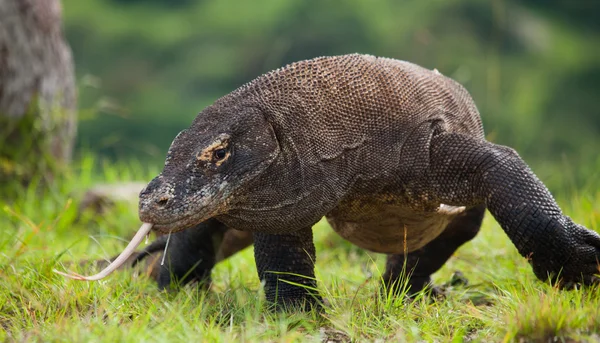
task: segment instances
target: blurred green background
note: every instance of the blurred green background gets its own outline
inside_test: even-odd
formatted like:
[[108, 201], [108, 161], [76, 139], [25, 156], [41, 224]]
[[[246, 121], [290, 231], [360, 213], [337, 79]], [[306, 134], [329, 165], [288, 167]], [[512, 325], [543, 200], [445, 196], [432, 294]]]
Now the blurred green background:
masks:
[[189, 125], [196, 114], [216, 99], [265, 72], [294, 61], [320, 56], [359, 52], [411, 61], [431, 69], [435, 68], [463, 84], [471, 93], [480, 110], [489, 140], [516, 148], [552, 190], [597, 186], [600, 175], [600, 1], [539, 0], [535, 1], [469, 0], [395, 1], [391, 0], [351, 1], [279, 0], [234, 1], [227, 0], [63, 0], [66, 36], [74, 52], [80, 96], [79, 154], [90, 151], [111, 159], [136, 159], [148, 164], [161, 165], [170, 142], [178, 132]]

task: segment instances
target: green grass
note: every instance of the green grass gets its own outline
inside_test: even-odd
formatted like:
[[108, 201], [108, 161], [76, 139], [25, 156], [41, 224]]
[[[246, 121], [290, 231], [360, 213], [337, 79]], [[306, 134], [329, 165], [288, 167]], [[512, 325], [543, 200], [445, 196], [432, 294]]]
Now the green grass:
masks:
[[[214, 286], [208, 293], [188, 287], [176, 294], [162, 294], [146, 276], [134, 276], [129, 272], [119, 272], [99, 282], [81, 282], [69, 280], [53, 273], [52, 269], [66, 270], [70, 261], [106, 258], [119, 252], [139, 225], [135, 204], [123, 204], [101, 218], [85, 216], [79, 222], [75, 221], [80, 194], [93, 184], [126, 180], [149, 180], [158, 170], [145, 170], [141, 165], [105, 164], [87, 158], [55, 189], [43, 196], [35, 195], [35, 186], [22, 190], [18, 200], [8, 203], [0, 199], [0, 341], [89, 341], [142, 342], [187, 340], [224, 342], [237, 341], [297, 342], [330, 340], [375, 341], [503, 342], [518, 341], [600, 341], [600, 290], [561, 291], [537, 280], [526, 262], [517, 252], [496, 222], [488, 215], [478, 237], [460, 249], [444, 268], [433, 276], [437, 284], [449, 282], [453, 272], [459, 270], [470, 280], [469, 286], [450, 287], [448, 298], [433, 303], [421, 296], [414, 303], [379, 296], [379, 279], [384, 267], [384, 256], [365, 252], [340, 239], [322, 221], [314, 228], [317, 253], [316, 269], [320, 292], [329, 300], [323, 313], [271, 313], [263, 310], [264, 302], [254, 264], [252, 249], [248, 249], [217, 266], [213, 272]], [[596, 188], [558, 195], [564, 211], [576, 221], [596, 230], [600, 229], [600, 193]]]

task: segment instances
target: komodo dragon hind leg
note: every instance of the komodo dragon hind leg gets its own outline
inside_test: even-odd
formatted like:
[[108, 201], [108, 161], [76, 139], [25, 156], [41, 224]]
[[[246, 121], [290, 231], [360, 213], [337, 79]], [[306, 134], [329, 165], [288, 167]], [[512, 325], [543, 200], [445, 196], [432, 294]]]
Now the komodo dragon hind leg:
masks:
[[528, 259], [537, 277], [544, 281], [550, 279], [563, 285], [575, 283], [591, 284], [598, 281], [600, 253], [600, 235], [573, 222], [569, 217], [565, 216], [547, 189], [513, 149], [459, 134], [443, 133], [431, 139], [430, 158], [430, 167], [424, 183], [431, 194], [444, 204], [472, 206], [485, 203], [488, 209], [517, 248], [520, 254]]
[[[431, 287], [431, 275], [442, 267], [451, 256], [460, 246], [474, 238], [480, 229], [485, 212], [485, 206], [481, 205], [469, 209], [453, 219], [439, 236], [420, 249], [409, 253], [407, 255], [399, 254], [388, 255], [386, 265], [386, 270], [383, 276], [383, 285], [384, 291], [397, 293], [402, 290], [402, 276], [407, 275], [408, 294], [411, 296], [427, 287]], [[436, 293], [438, 288], [432, 287], [432, 292]]]
[[316, 290], [317, 284], [314, 273], [314, 265], [316, 257], [313, 241], [312, 228], [309, 227], [289, 234], [280, 234], [254, 233], [254, 246], [255, 258], [259, 279], [263, 282], [266, 299], [270, 305], [274, 305], [276, 309], [289, 310], [297, 309], [306, 310], [313, 308], [318, 308], [321, 303], [321, 299]]

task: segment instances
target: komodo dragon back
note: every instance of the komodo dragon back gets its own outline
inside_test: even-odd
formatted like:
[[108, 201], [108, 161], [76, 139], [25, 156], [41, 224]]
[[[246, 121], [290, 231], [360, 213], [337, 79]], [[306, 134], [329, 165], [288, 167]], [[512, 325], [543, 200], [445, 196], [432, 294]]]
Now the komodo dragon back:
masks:
[[440, 74], [408, 62], [365, 55], [354, 54], [319, 58], [294, 63], [260, 77], [242, 89], [248, 88], [255, 94], [274, 121], [287, 136], [298, 141], [296, 145], [307, 152], [307, 164], [340, 156], [344, 150], [357, 148], [369, 139], [385, 145], [377, 148], [390, 147], [390, 143], [398, 148], [414, 128], [424, 122], [437, 120], [443, 123], [446, 130], [470, 135], [477, 138], [483, 138], [483, 129], [478, 111], [468, 92], [457, 82]]

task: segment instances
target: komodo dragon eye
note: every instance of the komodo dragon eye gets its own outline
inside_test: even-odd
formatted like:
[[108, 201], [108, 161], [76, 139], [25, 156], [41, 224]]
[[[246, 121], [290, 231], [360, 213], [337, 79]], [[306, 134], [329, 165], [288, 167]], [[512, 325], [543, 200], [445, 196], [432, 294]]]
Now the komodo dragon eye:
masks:
[[221, 148], [213, 151], [213, 160], [215, 161], [219, 161], [224, 159], [227, 155], [227, 149], [225, 148]]
[[196, 155], [197, 160], [204, 164], [207, 163], [214, 163], [218, 167], [228, 159], [231, 154], [231, 150], [228, 142], [229, 136], [225, 134], [222, 134], [210, 144], [201, 151]]

